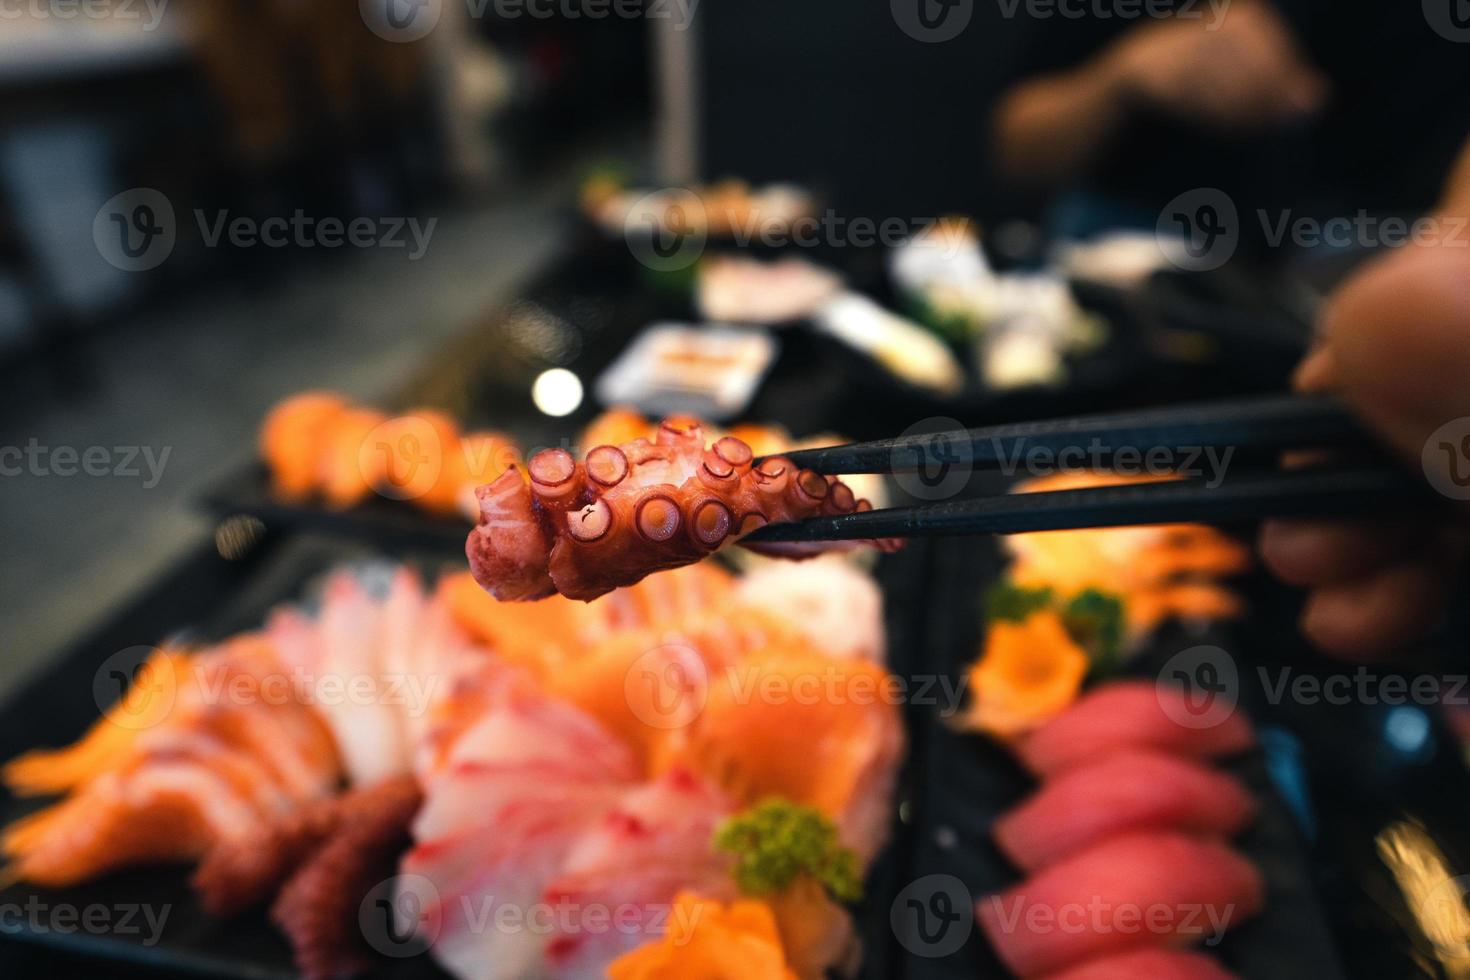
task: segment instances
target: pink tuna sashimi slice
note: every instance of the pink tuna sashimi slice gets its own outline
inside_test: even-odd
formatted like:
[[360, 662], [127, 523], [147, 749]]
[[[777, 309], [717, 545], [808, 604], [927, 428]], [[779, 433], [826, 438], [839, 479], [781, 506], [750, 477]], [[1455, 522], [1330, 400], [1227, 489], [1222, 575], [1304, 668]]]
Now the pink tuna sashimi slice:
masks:
[[1239, 980], [1236, 976], [1207, 955], [1196, 952], [1169, 950], [1142, 950], [1090, 961], [1080, 966], [1047, 976], [1046, 980]]
[[1228, 838], [1242, 831], [1255, 818], [1255, 800], [1236, 779], [1191, 761], [1153, 751], [1125, 750], [1089, 765], [1067, 771], [1048, 780], [1035, 794], [997, 820], [992, 831], [998, 846], [1017, 866], [1028, 872], [1042, 868], [1116, 834], [1150, 828], [1171, 828], [1205, 836]]
[[1265, 896], [1261, 873], [1248, 861], [1222, 843], [1200, 840], [1173, 831], [1118, 836], [1062, 861], [1002, 893], [980, 900], [976, 912], [980, 925], [1005, 964], [1022, 978], [1036, 977], [1110, 953], [1208, 940], [1259, 911]]
[[547, 945], [547, 960], [557, 980], [602, 977], [613, 958], [667, 931], [676, 894], [689, 889], [714, 899], [734, 898], [729, 856], [715, 850], [712, 843], [717, 826], [732, 812], [732, 803], [721, 792], [684, 770], [673, 770], [654, 782], [629, 791], [615, 809], [585, 835], [569, 855], [563, 872], [546, 888], [545, 902], [573, 914], [557, 919], [557, 930]]
[[1045, 776], [1095, 760], [1102, 755], [1121, 748], [1152, 748], [1175, 755], [1196, 758], [1212, 758], [1238, 754], [1254, 745], [1250, 724], [1238, 710], [1220, 718], [1208, 717], [1210, 723], [1186, 724], [1179, 719], [1194, 719], [1186, 694], [1178, 688], [1144, 681], [1128, 681], [1105, 685], [1082, 699], [1020, 742], [1017, 754], [1033, 773]]

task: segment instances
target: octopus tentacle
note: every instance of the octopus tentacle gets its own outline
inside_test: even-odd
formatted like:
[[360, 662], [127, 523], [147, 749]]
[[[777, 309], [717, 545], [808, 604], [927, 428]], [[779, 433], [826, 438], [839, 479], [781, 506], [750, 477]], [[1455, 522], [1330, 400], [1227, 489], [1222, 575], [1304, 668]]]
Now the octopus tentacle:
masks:
[[[782, 456], [757, 461], [749, 444], [728, 435], [707, 446], [700, 423], [688, 417], [665, 419], [649, 439], [637, 439], [621, 446], [596, 446], [580, 463], [563, 449], [544, 450], [530, 459], [523, 473], [514, 469], [477, 491], [482, 517], [465, 545], [473, 572], [482, 586], [504, 600], [537, 599], [556, 592], [586, 601], [655, 572], [692, 563], [767, 524], [850, 513], [872, 507], [838, 479], [798, 468]], [[850, 543], [795, 546], [760, 545], [757, 551], [801, 558]], [[897, 542], [871, 542], [890, 551]]]

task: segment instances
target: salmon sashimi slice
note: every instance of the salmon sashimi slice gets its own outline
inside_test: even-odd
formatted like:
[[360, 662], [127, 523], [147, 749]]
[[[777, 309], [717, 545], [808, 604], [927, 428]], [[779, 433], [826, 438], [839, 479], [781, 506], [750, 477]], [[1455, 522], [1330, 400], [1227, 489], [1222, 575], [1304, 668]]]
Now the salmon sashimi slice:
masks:
[[63, 802], [12, 824], [4, 834], [3, 847], [16, 877], [46, 887], [65, 887], [132, 864], [189, 861], [201, 857], [216, 841], [243, 836], [267, 816], [228, 779], [200, 761], [184, 759], [166, 762], [153, 761], [137, 770], [108, 773]]
[[1094, 764], [1068, 770], [1047, 781], [1033, 796], [998, 819], [992, 833], [1001, 850], [1023, 871], [1036, 871], [1117, 833], [1150, 828], [1172, 828], [1204, 836], [1228, 838], [1242, 831], [1255, 818], [1255, 799], [1236, 779], [1191, 761], [1151, 751], [1122, 750]]
[[733, 590], [733, 576], [711, 563], [699, 563], [650, 577], [586, 603], [554, 595], [538, 603], [501, 602], [482, 589], [468, 572], [442, 578], [439, 588], [456, 623], [507, 662], [525, 668], [538, 677], [551, 677], [562, 666], [577, 660], [598, 645], [619, 634], [671, 625], [725, 608]]
[[185, 674], [191, 656], [183, 649], [165, 647], [154, 651], [138, 669], [119, 701], [109, 708], [78, 742], [67, 748], [29, 752], [9, 762], [3, 770], [4, 781], [16, 795], [50, 795], [63, 793], [123, 764], [129, 759], [138, 734], [164, 721], [171, 712], [179, 678]]
[[1175, 755], [1194, 758], [1216, 758], [1241, 753], [1255, 744], [1251, 727], [1238, 709], [1219, 719], [1211, 715], [1195, 725], [1179, 721], [1201, 717], [1187, 694], [1179, 688], [1143, 681], [1110, 683], [1083, 697], [1058, 716], [1019, 742], [1017, 749], [1022, 762], [1035, 774], [1046, 776], [1096, 760], [1102, 755], [1123, 748], [1149, 748]]
[[270, 471], [275, 492], [290, 500], [305, 500], [319, 489], [323, 478], [320, 462], [337, 417], [349, 408], [346, 398], [331, 392], [304, 392], [283, 400], [267, 415], [259, 434], [259, 450]]
[[1236, 976], [1206, 954], [1190, 951], [1150, 949], [1101, 958], [1047, 976], [1046, 980], [1240, 980]]
[[1218, 941], [1220, 933], [1259, 912], [1265, 898], [1262, 874], [1248, 861], [1222, 843], [1197, 839], [1175, 831], [1117, 836], [1055, 864], [1001, 893], [979, 900], [976, 912], [980, 925], [1003, 962], [1021, 978], [1038, 977], [1100, 956], [1147, 947], [1161, 947]]
[[723, 673], [710, 686], [707, 702], [688, 732], [688, 766], [712, 779], [743, 804], [753, 804], [771, 795], [820, 809], [837, 822], [842, 841], [865, 861], [873, 857], [886, 839], [890, 819], [889, 802], [904, 741], [891, 679], [882, 667], [862, 660], [838, 660], [806, 651], [771, 648]]

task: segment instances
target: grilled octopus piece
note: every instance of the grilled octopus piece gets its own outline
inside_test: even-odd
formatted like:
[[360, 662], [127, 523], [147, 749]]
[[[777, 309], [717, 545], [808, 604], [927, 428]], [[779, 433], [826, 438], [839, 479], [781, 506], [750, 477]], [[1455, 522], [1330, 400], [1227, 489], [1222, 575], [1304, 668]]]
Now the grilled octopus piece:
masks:
[[[492, 483], [476, 489], [481, 515], [465, 546], [475, 579], [499, 600], [536, 600], [558, 593], [574, 599], [590, 600], [655, 572], [693, 563], [764, 525], [872, 509], [839, 479], [796, 468], [786, 457], [770, 457], [757, 464], [749, 444], [728, 435], [707, 448], [699, 421], [672, 417], [661, 424], [653, 440], [639, 439], [622, 446], [597, 446], [579, 463], [565, 449], [547, 449], [531, 457], [524, 471], [514, 466]], [[749, 544], [761, 553], [798, 557], [861, 543], [835, 542], [818, 545]], [[885, 540], [865, 542], [892, 551], [899, 542]]]

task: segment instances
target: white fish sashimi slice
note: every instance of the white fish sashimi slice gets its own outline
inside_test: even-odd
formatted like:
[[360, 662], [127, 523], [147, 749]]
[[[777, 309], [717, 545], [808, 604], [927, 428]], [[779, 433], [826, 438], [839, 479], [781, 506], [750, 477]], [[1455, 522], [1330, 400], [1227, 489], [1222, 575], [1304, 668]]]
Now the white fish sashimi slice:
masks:
[[348, 775], [354, 785], [368, 785], [409, 771], [410, 752], [401, 718], [390, 701], [380, 667], [381, 613], [351, 573], [337, 573], [327, 584], [318, 626], [323, 650], [318, 674], [312, 678], [315, 703], [335, 735]]
[[637, 771], [631, 751], [592, 718], [571, 705], [544, 697], [517, 692], [507, 692], [502, 701], [456, 740], [446, 761], [450, 768], [469, 763], [521, 762], [529, 764], [575, 765], [613, 781], [632, 779]]
[[616, 803], [624, 785], [568, 767], [560, 768], [543, 765], [476, 763], [463, 765], [436, 778], [424, 805], [415, 819], [413, 831], [416, 840], [431, 841], [477, 828], [491, 828], [486, 832], [496, 832], [510, 810], [563, 807], [584, 808], [594, 812], [605, 812]]
[[393, 572], [386, 598], [381, 607], [379, 658], [376, 666], [384, 678], [407, 678], [419, 669], [416, 655], [419, 633], [425, 612], [426, 601], [419, 577], [407, 567], [399, 566]]
[[401, 881], [408, 887], [430, 892], [418, 896], [422, 912], [419, 927], [430, 942], [432, 956], [449, 972], [466, 980], [517, 980], [542, 975], [547, 929], [533, 927], [548, 915], [541, 901], [546, 885], [556, 874], [578, 835], [602, 814], [598, 811], [557, 806], [532, 808], [537, 813], [508, 814], [491, 832], [481, 829], [414, 848], [403, 861]]
[[573, 875], [644, 866], [653, 860], [698, 866], [710, 853], [715, 828], [733, 812], [733, 803], [719, 790], [685, 770], [675, 769], [653, 782], [637, 785], [623, 794], [614, 810], [581, 840], [569, 856], [564, 872]]
[[640, 871], [623, 871], [615, 875], [560, 877], [549, 887], [544, 904], [559, 911], [555, 933], [546, 944], [545, 957], [549, 976], [557, 980], [601, 980], [615, 958], [664, 935], [674, 924], [674, 899], [680, 891], [692, 891], [703, 897], [727, 902], [737, 897], [728, 869], [708, 864], [702, 867], [657, 864]]
[[737, 582], [736, 595], [739, 604], [779, 616], [798, 629], [817, 649], [840, 659], [857, 658], [883, 663], [887, 652], [882, 595], [873, 579], [840, 555], [830, 554], [799, 563], [771, 561], [751, 570]]
[[732, 812], [732, 804], [723, 794], [685, 771], [673, 770], [657, 781], [627, 791], [616, 808], [585, 834], [569, 855], [563, 873], [546, 888], [545, 904], [566, 912], [555, 919], [556, 931], [547, 944], [547, 962], [557, 980], [602, 976], [608, 964], [619, 955], [664, 932], [677, 893], [687, 888], [714, 898], [734, 897], [729, 856], [714, 850], [713, 838], [718, 825]]

